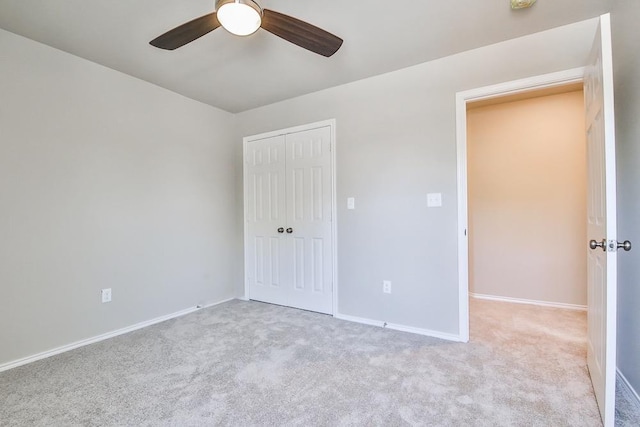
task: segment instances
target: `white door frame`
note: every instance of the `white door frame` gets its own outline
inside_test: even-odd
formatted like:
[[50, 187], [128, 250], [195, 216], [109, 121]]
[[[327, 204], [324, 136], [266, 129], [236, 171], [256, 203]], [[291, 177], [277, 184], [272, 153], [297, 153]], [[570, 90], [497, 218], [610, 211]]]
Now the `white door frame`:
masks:
[[467, 150], [467, 103], [477, 101], [561, 86], [583, 82], [585, 68], [581, 67], [568, 70], [474, 89], [456, 93], [457, 173], [458, 211], [458, 266], [459, 288], [459, 337], [462, 342], [469, 342], [469, 291], [468, 228]]
[[[336, 220], [337, 216], [336, 189], [336, 119], [326, 120], [269, 132], [243, 137], [243, 220], [244, 245], [243, 254], [244, 254], [243, 263], [249, 254], [247, 253], [249, 246], [247, 240], [248, 235], [247, 230], [247, 204], [245, 203], [247, 187], [246, 151], [247, 145], [251, 141], [295, 133], [329, 126], [330, 130], [331, 172], [331, 178], [332, 182], [331, 189], [331, 232], [332, 242], [331, 246], [332, 256], [332, 316], [337, 315], [338, 301], [337, 234]], [[248, 300], [250, 296], [249, 287], [249, 282], [247, 278], [247, 268], [245, 262], [244, 269], [244, 294], [242, 299]]]

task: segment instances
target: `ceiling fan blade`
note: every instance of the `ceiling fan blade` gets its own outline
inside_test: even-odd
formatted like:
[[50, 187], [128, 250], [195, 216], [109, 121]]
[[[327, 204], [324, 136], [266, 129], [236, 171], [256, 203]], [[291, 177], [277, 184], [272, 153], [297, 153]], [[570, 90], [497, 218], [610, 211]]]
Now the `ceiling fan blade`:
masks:
[[300, 20], [268, 9], [264, 9], [261, 27], [275, 35], [301, 47], [326, 57], [331, 57], [341, 46], [344, 40], [332, 34], [315, 26]]
[[159, 36], [150, 42], [151, 45], [162, 49], [173, 50], [187, 44], [212, 31], [220, 26], [215, 12], [214, 12], [195, 19], [179, 26]]

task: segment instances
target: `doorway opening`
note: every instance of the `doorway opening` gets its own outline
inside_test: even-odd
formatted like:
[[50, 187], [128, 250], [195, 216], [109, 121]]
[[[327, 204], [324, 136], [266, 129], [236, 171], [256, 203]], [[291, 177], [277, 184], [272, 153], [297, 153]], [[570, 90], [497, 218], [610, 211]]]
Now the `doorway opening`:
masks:
[[531, 356], [544, 367], [549, 356], [568, 359], [567, 366], [581, 366], [586, 335], [587, 283], [587, 255], [585, 247], [587, 232], [587, 165], [583, 85], [579, 82], [520, 94], [467, 103], [467, 154], [470, 336], [471, 341], [491, 342], [496, 348], [509, 349], [515, 342]]
[[468, 197], [467, 110], [468, 104], [475, 102], [484, 102], [488, 104], [498, 99], [510, 96], [525, 98], [530, 97], [532, 93], [540, 90], [555, 91], [562, 91], [569, 85], [581, 85], [584, 77], [584, 67], [564, 71], [472, 90], [458, 93], [456, 99], [457, 124], [458, 184], [458, 243], [459, 251], [458, 255], [459, 277], [459, 334], [460, 340], [465, 342], [469, 340], [469, 220]]
[[587, 261], [584, 243], [586, 239], [587, 179], [584, 96], [581, 82], [469, 103], [467, 103], [467, 154], [469, 266], [469, 291], [472, 298], [586, 310], [587, 298]]
[[[509, 93], [465, 102], [465, 133], [466, 235], [468, 262], [466, 271], [471, 341], [488, 343], [500, 353], [529, 358], [528, 366], [543, 372], [554, 371], [558, 362], [578, 372], [583, 367], [587, 324], [587, 253], [585, 245], [587, 233], [587, 164], [583, 80], [579, 77], [559, 84], [536, 86], [523, 92]], [[589, 377], [576, 375], [582, 388], [590, 389]], [[590, 413], [598, 413], [593, 400], [589, 406]]]

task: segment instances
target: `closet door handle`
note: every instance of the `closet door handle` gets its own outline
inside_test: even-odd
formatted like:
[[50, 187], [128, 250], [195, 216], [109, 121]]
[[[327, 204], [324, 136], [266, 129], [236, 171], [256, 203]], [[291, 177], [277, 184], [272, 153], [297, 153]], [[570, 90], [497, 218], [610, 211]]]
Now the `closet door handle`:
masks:
[[293, 229], [292, 228], [288, 228], [287, 227], [286, 232], [290, 234], [293, 233]]
[[279, 227], [277, 230], [278, 233], [282, 233], [284, 232], [284, 228], [283, 227]]

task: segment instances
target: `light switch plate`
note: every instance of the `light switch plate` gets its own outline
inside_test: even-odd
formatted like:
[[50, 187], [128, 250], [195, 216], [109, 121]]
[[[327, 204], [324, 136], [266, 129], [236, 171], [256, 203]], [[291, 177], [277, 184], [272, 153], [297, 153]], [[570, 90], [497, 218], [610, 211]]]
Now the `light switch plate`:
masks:
[[431, 193], [427, 194], [427, 206], [430, 207], [441, 207], [442, 205], [442, 194], [440, 193]]
[[355, 200], [353, 197], [349, 197], [347, 200], [347, 209], [351, 210], [355, 209]]

